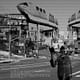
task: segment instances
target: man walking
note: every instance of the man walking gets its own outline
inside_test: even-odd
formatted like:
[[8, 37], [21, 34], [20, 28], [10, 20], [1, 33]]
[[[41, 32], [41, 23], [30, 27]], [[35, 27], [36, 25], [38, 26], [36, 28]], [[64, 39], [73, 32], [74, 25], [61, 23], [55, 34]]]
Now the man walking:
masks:
[[51, 44], [51, 46], [49, 46], [50, 55], [51, 55], [50, 63], [52, 67], [56, 67], [56, 62], [57, 56], [54, 48]]
[[71, 79], [72, 75], [71, 77], [72, 72], [72, 68], [70, 59], [68, 55], [66, 54], [65, 53], [65, 47], [63, 45], [60, 49], [60, 54], [58, 58], [57, 59], [57, 66], [58, 64], [57, 69], [57, 75], [59, 80], [71, 80]]

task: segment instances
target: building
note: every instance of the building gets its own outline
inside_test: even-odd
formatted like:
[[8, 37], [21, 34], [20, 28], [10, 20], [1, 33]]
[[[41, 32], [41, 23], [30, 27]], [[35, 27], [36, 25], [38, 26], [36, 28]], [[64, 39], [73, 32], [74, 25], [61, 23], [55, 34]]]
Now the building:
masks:
[[[35, 7], [35, 6], [32, 5], [32, 3], [26, 4], [28, 3], [20, 3], [17, 7], [20, 12], [21, 13], [9, 14], [0, 14], [0, 41], [1, 45], [0, 43], [1, 47], [2, 45], [4, 46], [0, 48], [1, 51], [6, 51], [10, 53], [11, 56], [11, 53], [19, 54], [21, 55], [25, 55], [27, 50], [26, 45], [27, 47], [27, 43], [28, 41], [26, 40], [30, 40], [36, 43], [37, 43], [38, 47], [38, 48], [42, 45], [43, 47], [43, 43], [49, 39], [50, 39], [50, 42], [48, 43], [51, 43], [51, 39], [59, 37], [57, 36], [58, 34], [58, 22], [56, 18], [51, 14], [48, 14], [47, 16], [45, 9], [39, 8], [38, 6], [36, 6], [36, 10], [33, 7]], [[38, 9], [38, 7], [40, 11], [40, 12], [37, 11]], [[27, 7], [26, 8], [26, 9], [23, 8]], [[31, 10], [33, 11], [28, 11]], [[45, 39], [43, 38], [46, 37]], [[30, 4], [30, 8], [29, 6]]]
[[[19, 4], [18, 3], [17, 7], [21, 14], [25, 16], [29, 24], [28, 25], [32, 24], [33, 26], [35, 23], [37, 31], [31, 31], [33, 32], [29, 31], [32, 33], [36, 35], [37, 35], [36, 40], [36, 41], [41, 42], [40, 40], [44, 40], [43, 41], [45, 40], [41, 39], [44, 37], [41, 37], [45, 35], [46, 38], [47, 36], [46, 40], [44, 41], [49, 40], [47, 39], [50, 37], [55, 38], [56, 36], [57, 31], [58, 33], [58, 22], [56, 18], [54, 17], [55, 16], [50, 13], [48, 14], [45, 9], [33, 4], [32, 2], [24, 2]], [[32, 29], [35, 27], [31, 28]]]
[[[12, 53], [16, 53], [17, 54], [18, 53], [17, 50], [20, 50], [18, 46], [21, 44], [20, 39], [21, 39], [25, 40], [25, 36], [26, 36], [28, 35], [24, 34], [25, 32], [26, 34], [25, 29], [28, 30], [27, 27], [27, 25], [26, 20], [24, 16], [20, 14], [0, 14], [0, 42], [1, 48], [0, 46], [0, 51], [5, 51], [11, 54]], [[24, 48], [23, 48], [21, 53], [25, 52], [24, 51]], [[24, 44], [24, 41], [23, 42]]]
[[69, 40], [73, 42], [75, 45], [75, 47], [80, 48], [80, 9], [79, 11], [73, 14], [72, 15], [69, 19], [68, 22], [68, 27], [69, 37], [68, 35]]

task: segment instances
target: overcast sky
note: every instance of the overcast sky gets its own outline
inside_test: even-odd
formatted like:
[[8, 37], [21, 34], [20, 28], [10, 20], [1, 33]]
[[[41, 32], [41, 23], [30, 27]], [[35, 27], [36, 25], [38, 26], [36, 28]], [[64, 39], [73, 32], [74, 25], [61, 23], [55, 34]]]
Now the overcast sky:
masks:
[[[51, 13], [58, 19], [59, 23], [59, 29], [62, 30], [66, 30], [68, 18], [74, 13], [78, 11], [80, 8], [80, 0], [29, 0], [27, 1], [31, 1], [35, 3], [40, 6], [40, 7], [45, 8], [46, 11]], [[16, 7], [18, 3], [19, 4], [21, 2], [26, 1], [28, 0], [0, 0], [0, 13], [17, 13], [18, 12], [19, 13]]]

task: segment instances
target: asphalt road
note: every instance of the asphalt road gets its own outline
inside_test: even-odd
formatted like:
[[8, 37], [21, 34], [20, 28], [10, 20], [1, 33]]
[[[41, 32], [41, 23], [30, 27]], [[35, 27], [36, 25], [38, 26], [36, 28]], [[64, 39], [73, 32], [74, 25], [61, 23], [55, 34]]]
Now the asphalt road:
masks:
[[[58, 80], [57, 75], [57, 67], [53, 68], [50, 66], [49, 59], [50, 56], [46, 50], [41, 52], [39, 53], [41, 53], [40, 56], [43, 56], [45, 54], [46, 57], [49, 57], [47, 58], [43, 57], [44, 58], [37, 58], [27, 59], [17, 62], [18, 61], [10, 63], [6, 63], [0, 64], [0, 80]], [[72, 62], [72, 69], [73, 67], [72, 72], [73, 70], [72, 76], [73, 74], [72, 80], [80, 80], [80, 59], [73, 59]]]
[[[55, 67], [56, 68], [51, 68], [50, 64], [49, 63], [49, 59], [45, 58], [41, 59], [34, 58], [36, 59], [26, 60], [24, 60], [19, 62], [11, 63], [0, 64], [0, 80], [58, 80], [57, 77], [57, 68]], [[73, 71], [73, 75], [72, 73], [73, 77], [72, 80], [80, 80], [80, 60], [73, 60], [72, 63]]]

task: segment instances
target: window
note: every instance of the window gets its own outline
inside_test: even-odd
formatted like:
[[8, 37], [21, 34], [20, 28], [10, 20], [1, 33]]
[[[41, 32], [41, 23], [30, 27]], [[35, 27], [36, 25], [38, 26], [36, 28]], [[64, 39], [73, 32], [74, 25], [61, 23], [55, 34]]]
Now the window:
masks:
[[42, 8], [40, 8], [41, 13], [42, 12]]
[[46, 12], [43, 8], [43, 13], [47, 13]]
[[36, 5], [36, 10], [39, 11], [39, 7], [37, 6]]
[[33, 30], [33, 27], [31, 27], [31, 30]]
[[71, 17], [71, 21], [75, 20], [76, 18], [76, 14], [74, 13]]
[[77, 15], [77, 19], [80, 18], [80, 10], [79, 10]]

